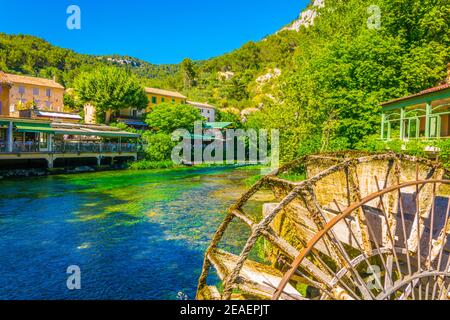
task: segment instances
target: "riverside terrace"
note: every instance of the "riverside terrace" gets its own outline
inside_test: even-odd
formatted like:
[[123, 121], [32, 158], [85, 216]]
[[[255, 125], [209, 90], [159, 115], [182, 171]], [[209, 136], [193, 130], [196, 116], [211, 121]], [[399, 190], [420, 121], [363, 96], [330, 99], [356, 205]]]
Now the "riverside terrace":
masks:
[[382, 133], [381, 138], [384, 140], [390, 140], [399, 139], [405, 141], [416, 139], [427, 140], [446, 139], [450, 138], [450, 82], [425, 90], [416, 94], [386, 102], [382, 104]]
[[35, 120], [31, 120], [22, 118], [0, 117], [0, 167], [40, 161], [47, 162], [48, 168], [63, 166], [68, 162], [87, 161], [96, 161], [96, 165], [105, 164], [111, 164], [116, 160], [137, 159], [137, 139], [140, 135], [122, 131], [117, 128], [101, 125], [92, 125]]

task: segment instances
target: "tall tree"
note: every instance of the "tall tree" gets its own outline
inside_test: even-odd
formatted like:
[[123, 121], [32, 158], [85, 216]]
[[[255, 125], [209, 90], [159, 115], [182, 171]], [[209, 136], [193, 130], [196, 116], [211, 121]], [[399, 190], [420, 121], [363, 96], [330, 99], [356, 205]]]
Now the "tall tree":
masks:
[[183, 75], [184, 83], [184, 87], [185, 89], [189, 89], [194, 86], [195, 86], [196, 78], [196, 73], [194, 64], [192, 60], [187, 58], [182, 61], [181, 68], [181, 70]]
[[193, 132], [195, 122], [197, 121], [204, 120], [199, 110], [187, 104], [183, 104], [163, 103], [165, 104], [160, 104], [152, 108], [152, 112], [147, 115], [146, 121], [150, 127], [155, 132], [160, 132], [170, 134], [178, 129], [185, 129]]
[[148, 99], [141, 84], [135, 76], [128, 72], [122, 69], [111, 67], [101, 67], [94, 71], [81, 73], [75, 80], [75, 90], [78, 97], [83, 104], [89, 103], [96, 107], [97, 117], [101, 122], [109, 123], [111, 113], [122, 109], [133, 108], [140, 110], [145, 109], [148, 105]]

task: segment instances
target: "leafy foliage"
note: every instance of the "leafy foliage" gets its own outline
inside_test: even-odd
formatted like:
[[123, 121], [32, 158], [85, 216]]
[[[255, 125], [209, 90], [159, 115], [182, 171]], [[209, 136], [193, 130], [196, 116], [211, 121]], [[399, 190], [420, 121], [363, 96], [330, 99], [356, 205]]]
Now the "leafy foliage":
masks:
[[188, 104], [183, 104], [163, 103], [153, 107], [152, 111], [147, 116], [146, 122], [150, 127], [153, 132], [161, 132], [166, 134], [170, 134], [178, 129], [185, 129], [191, 131], [194, 129], [194, 122], [199, 121], [203, 121], [204, 119], [201, 115], [199, 110]]
[[[70, 86], [77, 74], [110, 64], [137, 74], [144, 85], [181, 91], [192, 100], [206, 101], [219, 107], [240, 111], [247, 108], [259, 108], [261, 112], [252, 113], [247, 119], [244, 127], [251, 128], [280, 129], [281, 159], [287, 161], [306, 153], [351, 148], [377, 149], [383, 147], [378, 140], [380, 102], [418, 92], [442, 82], [446, 75], [446, 67], [449, 62], [450, 34], [450, 5], [448, 0], [336, 0], [325, 2], [325, 7], [318, 10], [318, 15], [313, 26], [301, 28], [299, 32], [285, 31], [269, 36], [258, 42], [250, 42], [238, 49], [222, 56], [204, 61], [191, 61], [187, 59], [180, 65], [155, 66], [132, 58], [113, 57], [94, 57], [77, 54], [69, 50], [54, 47], [42, 40], [33, 37], [0, 35], [0, 70], [50, 77], [55, 75], [62, 84]], [[154, 131], [169, 132], [175, 128], [191, 125], [193, 121], [181, 122], [175, 110], [155, 111], [148, 120]], [[381, 28], [369, 29], [367, 22], [370, 17], [367, 8], [376, 4], [381, 10]], [[272, 73], [277, 68], [282, 74], [267, 81], [257, 81], [260, 77]], [[236, 119], [233, 115], [219, 113], [219, 119]], [[164, 120], [158, 120], [155, 112], [160, 112]]]
[[180, 69], [178, 65], [156, 65], [137, 59], [129, 57], [111, 56], [94, 56], [79, 54], [71, 50], [61, 48], [54, 46], [42, 39], [33, 36], [25, 35], [8, 35], [0, 32], [0, 70], [5, 72], [50, 78], [56, 77], [56, 80], [67, 88], [72, 87], [74, 79], [82, 72], [93, 70], [101, 66], [113, 66], [122, 69], [126, 69], [140, 77], [149, 79], [166, 77], [178, 73]]
[[172, 150], [176, 144], [172, 140], [170, 135], [165, 133], [159, 132], [161, 133], [156, 133], [146, 132], [144, 135], [144, 139], [147, 144], [147, 149], [145, 150], [146, 156], [146, 160], [153, 162], [159, 162], [163, 161], [170, 160]]
[[90, 72], [85, 72], [79, 75], [75, 81], [75, 92], [80, 101], [84, 104], [89, 103], [95, 106], [98, 118], [104, 118], [106, 114], [128, 108], [134, 108], [140, 110], [145, 109], [148, 105], [148, 99], [143, 88], [137, 78], [125, 70], [111, 67], [103, 67]]
[[[417, 92], [435, 85], [442, 81], [446, 75], [446, 66], [449, 61], [449, 22], [448, 15], [450, 6], [447, 1], [378, 0], [374, 1], [351, 0], [345, 1], [327, 2], [326, 7], [321, 9], [313, 27], [301, 29], [299, 33], [299, 47], [294, 56], [293, 68], [279, 79], [278, 103], [274, 102], [273, 106], [264, 108], [261, 114], [256, 115], [259, 126], [281, 129], [281, 154], [286, 161], [308, 152], [327, 151], [357, 147], [363, 139], [378, 132], [380, 125], [380, 102]], [[382, 10], [381, 29], [369, 29], [366, 24], [368, 6], [377, 4]]]

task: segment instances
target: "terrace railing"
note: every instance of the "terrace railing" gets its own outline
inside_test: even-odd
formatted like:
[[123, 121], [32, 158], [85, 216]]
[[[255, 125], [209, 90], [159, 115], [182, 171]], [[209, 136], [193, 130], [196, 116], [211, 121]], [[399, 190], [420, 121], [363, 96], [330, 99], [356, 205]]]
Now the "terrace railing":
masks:
[[115, 143], [98, 143], [68, 142], [55, 142], [53, 149], [54, 152], [73, 153], [78, 153], [76, 152], [85, 153], [108, 153], [131, 152], [137, 152], [137, 144], [128, 143], [121, 143], [123, 144]]
[[[137, 152], [138, 148], [138, 145], [134, 143], [111, 143], [89, 142], [79, 142], [75, 141], [71, 142], [67, 141], [62, 142], [58, 141], [52, 143], [51, 149], [47, 149], [47, 144], [42, 144], [38, 142], [14, 142], [12, 150], [13, 153], [43, 153], [41, 152], [50, 153], [109, 153], [132, 152]], [[8, 144], [0, 142], [0, 153], [8, 153]]]
[[33, 142], [29, 141], [31, 142], [14, 142], [13, 145], [13, 154], [14, 152], [25, 153], [32, 153], [39, 152], [40, 148], [40, 143], [38, 142]]
[[4, 142], [0, 142], [0, 153], [6, 153], [8, 151], [8, 147], [6, 143]]

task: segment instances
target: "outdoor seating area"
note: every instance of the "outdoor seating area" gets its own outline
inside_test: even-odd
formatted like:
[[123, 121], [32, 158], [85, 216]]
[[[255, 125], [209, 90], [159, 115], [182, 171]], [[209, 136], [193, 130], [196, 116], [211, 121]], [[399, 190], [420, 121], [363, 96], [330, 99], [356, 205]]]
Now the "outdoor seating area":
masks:
[[406, 141], [415, 139], [432, 140], [430, 139], [450, 138], [450, 84], [445, 84], [440, 86], [428, 89], [414, 95], [390, 101], [382, 104], [383, 111], [382, 116], [382, 131], [381, 138], [384, 140], [391, 140], [398, 139]]
[[94, 157], [100, 159], [105, 156], [112, 157], [124, 156], [136, 159], [137, 157], [138, 146], [137, 139], [140, 135], [120, 130], [118, 128], [102, 125], [91, 125], [72, 123], [61, 123], [45, 121], [32, 120], [28, 120], [21, 118], [0, 118], [0, 167], [2, 160], [25, 159], [46, 159], [51, 167], [54, 160], [61, 158], [74, 158], [81, 159], [85, 157], [90, 158]]

